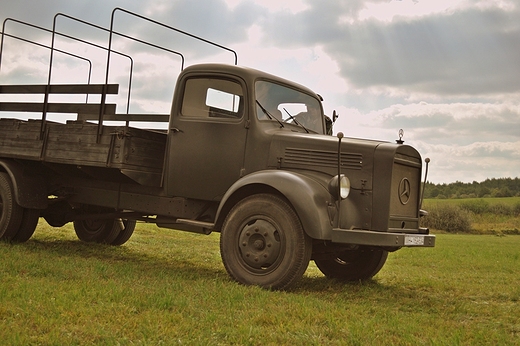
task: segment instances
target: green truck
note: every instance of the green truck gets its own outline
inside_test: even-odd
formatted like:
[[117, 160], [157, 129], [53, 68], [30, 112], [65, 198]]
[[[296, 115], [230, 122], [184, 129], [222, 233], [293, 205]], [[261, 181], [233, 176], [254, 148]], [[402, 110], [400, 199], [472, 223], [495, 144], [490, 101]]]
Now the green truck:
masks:
[[[420, 154], [409, 145], [331, 135], [330, 120], [324, 115], [320, 96], [306, 87], [254, 69], [224, 64], [198, 64], [184, 68], [177, 78], [170, 115], [115, 114], [116, 106], [106, 102], [107, 95], [119, 93], [117, 84], [66, 84], [0, 85], [2, 96], [42, 94], [44, 102], [0, 102], [1, 112], [40, 112], [26, 121], [11, 117], [0, 119], [0, 239], [22, 243], [32, 237], [40, 217], [53, 227], [60, 227], [72, 221], [78, 238], [82, 241], [121, 245], [131, 237], [137, 221], [157, 224], [161, 228], [201, 233], [219, 232], [222, 260], [229, 275], [239, 283], [275, 289], [287, 289], [302, 277], [311, 259], [327, 277], [348, 281], [366, 280], [372, 277], [384, 266], [388, 253], [404, 247], [434, 247], [436, 237], [420, 226], [421, 210], [421, 190], [422, 160]], [[98, 102], [50, 102], [51, 95], [99, 95]], [[167, 130], [155, 130], [129, 125], [138, 122], [167, 121]], [[69, 120], [60, 122], [46, 120], [46, 113], [72, 114]], [[106, 121], [120, 121], [121, 125], [106, 125]]]

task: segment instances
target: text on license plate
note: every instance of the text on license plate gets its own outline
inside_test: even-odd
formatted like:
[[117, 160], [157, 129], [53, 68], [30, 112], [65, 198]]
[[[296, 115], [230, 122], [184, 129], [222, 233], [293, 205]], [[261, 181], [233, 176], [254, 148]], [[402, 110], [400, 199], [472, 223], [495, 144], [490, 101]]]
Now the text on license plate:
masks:
[[404, 243], [405, 246], [419, 246], [424, 245], [424, 237], [420, 236], [405, 236]]

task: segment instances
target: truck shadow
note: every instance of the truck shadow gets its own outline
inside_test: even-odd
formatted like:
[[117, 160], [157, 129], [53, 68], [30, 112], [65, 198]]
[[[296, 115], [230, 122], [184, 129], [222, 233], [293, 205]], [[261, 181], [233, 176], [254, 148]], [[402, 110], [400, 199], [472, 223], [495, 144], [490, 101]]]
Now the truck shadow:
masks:
[[[53, 263], [65, 266], [77, 266], [79, 270], [90, 267], [103, 267], [105, 271], [112, 267], [112, 276], [120, 276], [123, 280], [125, 275], [135, 275], [139, 278], [152, 277], [160, 277], [166, 280], [178, 278], [192, 281], [219, 281], [224, 284], [233, 283], [220, 261], [214, 260], [206, 261], [204, 255], [196, 259], [188, 259], [184, 256], [176, 256], [175, 252], [157, 254], [144, 252], [135, 247], [125, 246], [115, 246], [92, 243], [87, 243], [77, 240], [59, 239], [31, 239], [27, 243], [10, 245], [23, 248], [28, 255], [32, 254], [41, 259], [41, 266], [48, 266]], [[400, 293], [397, 288], [381, 283], [376, 279], [359, 282], [344, 282], [327, 278], [323, 276], [305, 276], [296, 285], [287, 291], [290, 294], [323, 294], [323, 297], [333, 296], [339, 294], [350, 299], [367, 295], [380, 295], [391, 296]], [[102, 269], [99, 274], [101, 276], [105, 275]]]
[[294, 291], [319, 292], [351, 292], [351, 293], [363, 291], [375, 291], [392, 289], [391, 288], [379, 282], [375, 279], [353, 282], [344, 282], [340, 280], [332, 279], [325, 277], [310, 277], [306, 276], [295, 286]]
[[66, 266], [66, 262], [72, 263], [80, 268], [90, 266], [86, 261], [91, 261], [93, 266], [101, 266], [107, 268], [113, 268], [114, 275], [140, 275], [148, 277], [155, 275], [159, 277], [179, 277], [190, 280], [205, 280], [209, 278], [222, 280], [228, 277], [222, 265], [220, 269], [215, 267], [214, 263], [207, 263], [201, 259], [197, 261], [175, 256], [176, 253], [156, 255], [140, 251], [134, 247], [104, 245], [106, 244], [87, 243], [77, 240], [41, 240], [31, 239], [27, 243], [10, 245], [24, 247], [24, 251], [42, 258], [41, 265], [48, 265], [54, 262]]

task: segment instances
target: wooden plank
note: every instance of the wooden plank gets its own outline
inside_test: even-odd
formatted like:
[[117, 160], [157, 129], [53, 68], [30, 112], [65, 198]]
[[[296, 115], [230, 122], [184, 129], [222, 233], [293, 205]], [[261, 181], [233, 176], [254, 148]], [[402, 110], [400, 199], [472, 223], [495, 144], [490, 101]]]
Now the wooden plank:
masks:
[[44, 155], [46, 161], [50, 162], [80, 165], [89, 165], [101, 167], [106, 166], [110, 145], [111, 135], [102, 135], [100, 144], [96, 142], [97, 136], [97, 125], [87, 124], [56, 124], [48, 127], [49, 132], [47, 140], [47, 146]]
[[41, 152], [43, 143], [40, 139], [40, 129], [41, 121], [24, 121], [16, 119], [4, 119], [0, 119], [0, 156], [7, 157], [17, 158], [38, 160]]
[[[143, 122], [169, 122], [170, 114], [114, 114], [112, 115], [108, 115], [104, 116], [103, 120], [108, 121], [120, 121]], [[98, 120], [99, 114], [86, 114], [80, 113], [77, 118], [79, 120]]]
[[[100, 104], [60, 103], [49, 103], [48, 105], [47, 112], [52, 113], [95, 113], [100, 111]], [[43, 103], [12, 102], [11, 102], [0, 102], [0, 111], [25, 112], [43, 112], [44, 107]], [[105, 114], [115, 114], [116, 108], [116, 104], [105, 104]]]
[[39, 138], [40, 136], [41, 124], [41, 120], [32, 120], [26, 121], [18, 119], [6, 118], [2, 118], [0, 121], [0, 136], [7, 136], [13, 138], [15, 138], [27, 136], [32, 137], [33, 135]]
[[[107, 84], [109, 85], [101, 84], [52, 84], [50, 86], [49, 93], [54, 94], [103, 94], [103, 89], [106, 85], [106, 94], [118, 94], [119, 84]], [[5, 94], [44, 94], [46, 91], [47, 85], [36, 84], [34, 85], [0, 85], [0, 93]]]
[[39, 140], [15, 139], [0, 139], [0, 155], [3, 157], [9, 157], [19, 159], [27, 159], [38, 160], [40, 156], [41, 151], [43, 142]]

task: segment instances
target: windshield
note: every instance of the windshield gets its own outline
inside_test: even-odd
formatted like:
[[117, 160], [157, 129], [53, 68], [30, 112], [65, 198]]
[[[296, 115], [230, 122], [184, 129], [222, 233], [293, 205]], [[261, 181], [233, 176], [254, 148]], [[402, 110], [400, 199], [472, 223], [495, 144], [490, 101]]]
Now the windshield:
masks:
[[277, 84], [265, 81], [257, 81], [255, 85], [255, 93], [257, 104], [257, 116], [259, 120], [276, 121], [303, 127], [307, 131], [312, 131], [318, 133], [324, 133], [323, 124], [323, 119], [320, 104], [318, 100], [305, 93]]

